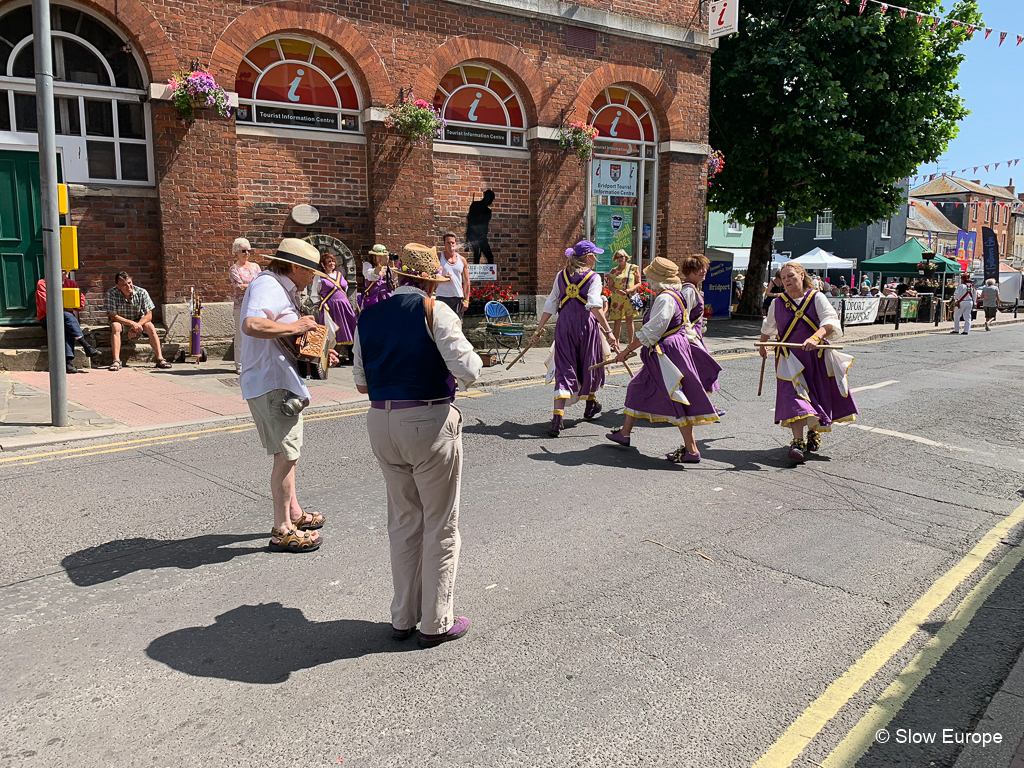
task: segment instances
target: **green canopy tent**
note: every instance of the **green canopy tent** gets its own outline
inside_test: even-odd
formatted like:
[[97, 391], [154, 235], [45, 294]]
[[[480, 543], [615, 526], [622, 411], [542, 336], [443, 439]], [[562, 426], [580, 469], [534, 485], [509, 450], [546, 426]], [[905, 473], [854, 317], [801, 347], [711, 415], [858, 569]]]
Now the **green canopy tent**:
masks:
[[[929, 250], [915, 238], [911, 238], [907, 242], [887, 253], [868, 260], [860, 261], [859, 270], [865, 272], [879, 272], [885, 277], [915, 277], [919, 275], [918, 263], [923, 262], [923, 253]], [[932, 259], [937, 274], [957, 274], [962, 271], [959, 263], [939, 255], [935, 255]]]

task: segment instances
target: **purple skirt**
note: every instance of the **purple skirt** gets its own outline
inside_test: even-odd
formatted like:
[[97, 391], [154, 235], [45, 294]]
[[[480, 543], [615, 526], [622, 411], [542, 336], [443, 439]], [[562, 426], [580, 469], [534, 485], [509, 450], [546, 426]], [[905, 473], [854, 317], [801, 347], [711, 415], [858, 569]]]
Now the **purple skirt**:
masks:
[[559, 312], [555, 330], [554, 375], [555, 399], [577, 397], [581, 400], [594, 400], [598, 391], [604, 386], [606, 377], [604, 367], [589, 371], [589, 367], [601, 362], [604, 358], [600, 329], [595, 317], [579, 302], [571, 299]]
[[710, 393], [720, 390], [720, 385], [718, 378], [723, 366], [717, 363], [707, 349], [702, 337], [698, 336], [697, 340], [689, 345], [694, 365], [706, 393]]
[[810, 425], [820, 427], [819, 431], [830, 431], [831, 423], [854, 421], [858, 411], [851, 392], [844, 397], [835, 377], [842, 374], [835, 371], [831, 374], [823, 357], [819, 357], [818, 353], [795, 349], [788, 349], [789, 354], [804, 367], [792, 380], [783, 369], [784, 357], [780, 354], [776, 359], [777, 385], [775, 422], [785, 428], [795, 421], [810, 417]]
[[357, 321], [356, 315], [346, 294], [341, 291], [336, 291], [327, 301], [323, 309], [318, 310], [318, 322], [323, 325], [325, 311], [330, 314], [331, 318], [338, 327], [336, 335], [336, 344], [350, 344], [354, 343], [354, 337]]
[[697, 370], [692, 352], [695, 346], [690, 343], [682, 331], [663, 340], [654, 348], [643, 348], [641, 355], [643, 367], [628, 385], [624, 411], [627, 415], [656, 422], [668, 422], [678, 426], [708, 424], [719, 421], [716, 410], [710, 400]]

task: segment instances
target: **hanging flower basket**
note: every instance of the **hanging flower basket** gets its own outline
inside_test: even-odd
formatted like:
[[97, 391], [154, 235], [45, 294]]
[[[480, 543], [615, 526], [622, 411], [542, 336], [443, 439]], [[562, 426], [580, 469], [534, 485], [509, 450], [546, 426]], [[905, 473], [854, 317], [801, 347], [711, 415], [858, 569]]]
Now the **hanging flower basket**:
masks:
[[172, 93], [172, 99], [180, 119], [187, 125], [191, 125], [195, 120], [195, 109], [213, 108], [223, 119], [229, 117], [232, 110], [225, 90], [217, 85], [212, 75], [205, 71], [194, 70], [177, 72], [172, 75], [167, 84]]
[[712, 150], [709, 155], [706, 162], [707, 172], [707, 186], [712, 188], [712, 179], [724, 169], [725, 163], [724, 154], [718, 150]]
[[441, 137], [445, 123], [439, 111], [430, 103], [422, 99], [415, 99], [411, 90], [408, 96], [402, 96], [399, 102], [391, 108], [390, 113], [383, 123], [389, 128], [393, 128], [399, 132], [414, 146], [422, 146], [430, 143], [433, 139]]
[[558, 139], [560, 148], [563, 154], [573, 153], [581, 166], [585, 165], [592, 159], [594, 151], [594, 140], [599, 135], [599, 131], [591, 125], [580, 122], [570, 122], [567, 126], [563, 126], [560, 130]]

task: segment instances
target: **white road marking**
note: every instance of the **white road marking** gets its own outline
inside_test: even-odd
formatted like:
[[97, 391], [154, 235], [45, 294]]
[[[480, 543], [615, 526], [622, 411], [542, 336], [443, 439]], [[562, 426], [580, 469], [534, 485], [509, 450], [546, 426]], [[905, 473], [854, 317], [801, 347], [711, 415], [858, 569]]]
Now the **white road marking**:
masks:
[[942, 447], [952, 451], [973, 452], [971, 449], [935, 441], [923, 437], [880, 428], [873, 427], [857, 424], [850, 424], [846, 426], [882, 435], [894, 437], [930, 446], [935, 447]]
[[854, 388], [850, 390], [853, 393], [868, 390], [880, 389], [880, 388], [899, 383], [899, 380], [890, 380], [875, 384]]

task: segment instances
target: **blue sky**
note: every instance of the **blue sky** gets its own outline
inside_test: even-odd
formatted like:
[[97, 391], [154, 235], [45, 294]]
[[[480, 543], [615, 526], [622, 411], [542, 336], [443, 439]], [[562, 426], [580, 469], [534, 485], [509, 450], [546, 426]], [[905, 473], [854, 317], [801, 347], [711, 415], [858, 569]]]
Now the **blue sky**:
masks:
[[[966, 178], [979, 179], [984, 183], [1006, 185], [1011, 177], [1019, 191], [1024, 191], [1024, 99], [1020, 95], [1021, 76], [1024, 72], [1024, 45], [1016, 46], [1016, 34], [1024, 35], [1024, 0], [978, 0], [985, 26], [1010, 33], [1002, 46], [998, 46], [998, 34], [994, 31], [986, 42], [981, 30], [961, 48], [966, 57], [959, 74], [960, 92], [970, 113], [960, 124], [958, 137], [951, 141], [938, 163], [922, 166], [917, 173], [930, 174], [938, 171], [958, 175], [967, 166]], [[1021, 158], [1018, 166], [1007, 168], [1004, 161]], [[982, 166], [974, 175], [973, 166], [991, 165], [988, 174]], [[996, 162], [1001, 163], [998, 171], [993, 167]]]

